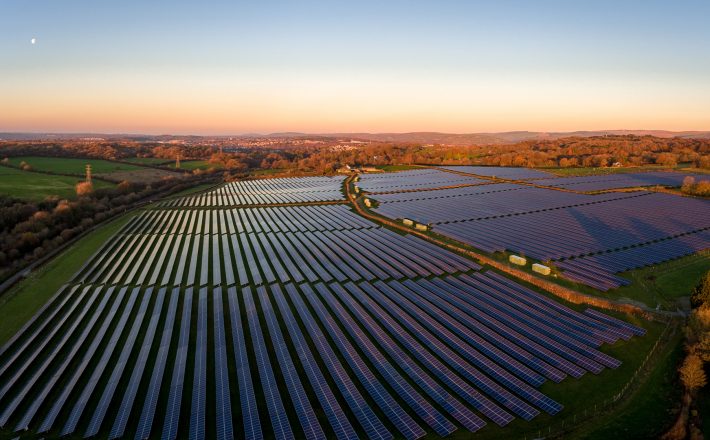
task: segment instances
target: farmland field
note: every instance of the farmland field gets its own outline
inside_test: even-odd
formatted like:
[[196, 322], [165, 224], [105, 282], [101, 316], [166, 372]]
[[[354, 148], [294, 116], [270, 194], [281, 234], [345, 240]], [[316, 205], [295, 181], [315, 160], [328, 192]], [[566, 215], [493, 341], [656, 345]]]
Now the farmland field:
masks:
[[[60, 285], [43, 308], [0, 349], [0, 426], [6, 434], [19, 431], [50, 436], [181, 437], [312, 438], [418, 438], [424, 435], [464, 437], [479, 431], [482, 436], [513, 435], [548, 424], [567, 414], [572, 390], [606, 376], [608, 387], [585, 387], [591, 399], [607, 399], [658, 337], [660, 327], [634, 319], [633, 324], [585, 307], [569, 307], [463, 257], [421, 239], [388, 230], [356, 214], [343, 200], [342, 179], [317, 177], [234, 182], [201, 194], [178, 197], [128, 218], [99, 251]], [[446, 179], [425, 177], [426, 185]]]
[[120, 171], [131, 171], [142, 170], [144, 168], [128, 164], [96, 159], [59, 158], [49, 157], [25, 156], [23, 157], [13, 157], [9, 158], [9, 162], [14, 166], [19, 166], [21, 162], [25, 162], [31, 166], [34, 171], [43, 171], [66, 174], [73, 174], [81, 176], [85, 175], [85, 165], [91, 164], [93, 174], [105, 174]]
[[148, 165], [157, 165], [168, 164], [175, 161], [171, 159], [160, 158], [146, 157], [131, 157], [129, 158], [124, 158], [120, 159], [121, 161], [134, 163]]
[[[0, 193], [19, 198], [34, 200], [42, 200], [49, 196], [57, 196], [61, 198], [72, 198], [76, 196], [75, 185], [83, 179], [76, 177], [51, 175], [33, 172], [24, 171], [4, 166], [0, 166]], [[114, 186], [110, 183], [96, 180], [93, 183], [95, 188], [102, 188]]]
[[[211, 168], [219, 168], [220, 166], [216, 164], [213, 164], [208, 161], [204, 160], [181, 160], [180, 165], [180, 169], [187, 170], [203, 169], [204, 170]], [[175, 168], [175, 162], [173, 161], [166, 166], [171, 168]]]

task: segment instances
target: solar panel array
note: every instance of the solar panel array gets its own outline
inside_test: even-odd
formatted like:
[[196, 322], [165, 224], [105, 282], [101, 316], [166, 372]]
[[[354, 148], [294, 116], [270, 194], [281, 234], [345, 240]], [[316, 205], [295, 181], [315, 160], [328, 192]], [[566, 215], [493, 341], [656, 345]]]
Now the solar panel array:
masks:
[[490, 181], [476, 178], [472, 176], [465, 176], [434, 169], [418, 169], [392, 173], [368, 174], [364, 174], [360, 175], [360, 179], [356, 184], [360, 189], [373, 193], [394, 192], [430, 189], [444, 187], [466, 185], [474, 185], [490, 183]]
[[345, 176], [337, 176], [335, 177], [316, 177], [280, 178], [238, 181], [225, 184], [213, 190], [197, 194], [182, 197], [160, 203], [160, 206], [169, 207], [210, 207], [275, 204], [288, 204], [310, 202], [336, 201], [344, 199], [342, 187]]
[[376, 211], [386, 217], [411, 219], [421, 223], [429, 224], [448, 223], [461, 221], [486, 219], [590, 205], [612, 200], [622, 200], [641, 196], [648, 193], [610, 193], [594, 196], [590, 195], [555, 191], [533, 187], [510, 184], [493, 184], [478, 187], [447, 189], [425, 192], [375, 195], [371, 197], [380, 203]]
[[644, 333], [643, 329], [590, 309], [581, 314], [491, 271], [482, 273], [476, 263], [424, 241], [380, 228], [341, 206], [297, 206], [278, 208], [147, 210], [134, 217], [0, 351], [0, 427], [3, 432], [27, 431], [33, 435], [57, 435], [178, 439], [185, 438], [419, 438], [430, 433], [445, 436], [459, 430], [474, 432], [489, 424], [505, 427], [515, 419], [530, 420], [542, 413], [557, 414], [564, 406], [539, 390], [543, 384], [619, 367], [619, 361], [605, 354], [601, 346]]
[[509, 251], [521, 253], [541, 261], [551, 260], [568, 272], [569, 277], [602, 290], [618, 287], [625, 283], [624, 279], [612, 274], [629, 269], [662, 262], [708, 248], [707, 231], [710, 227], [710, 203], [704, 200], [679, 197], [673, 195], [655, 193], [638, 196], [606, 201], [602, 203], [502, 217], [437, 225], [434, 230], [488, 252]]
[[[389, 194], [377, 194], [369, 196], [378, 202], [375, 212], [394, 219], [408, 219], [433, 226], [434, 231], [490, 253], [507, 251], [524, 254], [537, 260], [550, 261], [568, 278], [604, 291], [628, 284], [628, 280], [616, 275], [625, 271], [659, 263], [709, 249], [708, 232], [710, 228], [710, 203], [704, 200], [640, 191], [589, 195], [507, 183], [480, 186]], [[679, 184], [685, 176], [679, 173], [651, 172], [641, 173], [534, 180], [536, 184], [583, 189], [599, 189], [583, 185], [597, 185], [601, 188], [630, 185], [640, 179], [666, 185]]]
[[545, 178], [551, 177], [551, 174], [543, 171], [527, 168], [517, 167], [503, 167], [481, 166], [442, 166], [441, 168], [459, 172], [468, 173], [482, 176], [495, 177], [514, 180], [521, 180]]
[[697, 181], [710, 180], [710, 176], [673, 172], [641, 172], [637, 173], [623, 173], [607, 175], [576, 176], [572, 177], [564, 177], [548, 179], [538, 179], [533, 182], [536, 184], [557, 187], [578, 191], [593, 191], [610, 189], [640, 187], [656, 186], [657, 185], [675, 187], [681, 186], [685, 177], [690, 176], [694, 177]]

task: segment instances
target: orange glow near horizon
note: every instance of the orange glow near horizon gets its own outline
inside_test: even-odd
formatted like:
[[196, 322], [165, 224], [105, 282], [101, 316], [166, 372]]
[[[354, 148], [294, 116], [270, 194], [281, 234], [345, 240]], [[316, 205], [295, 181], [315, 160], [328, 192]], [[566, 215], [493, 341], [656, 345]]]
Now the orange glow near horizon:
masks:
[[296, 131], [313, 133], [438, 131], [443, 132], [558, 131], [621, 129], [707, 130], [710, 119], [710, 90], [696, 90], [681, 83], [668, 85], [659, 91], [655, 83], [629, 82], [619, 78], [609, 78], [491, 75], [468, 76], [451, 74], [432, 78], [425, 75], [369, 74], [354, 72], [321, 72], [317, 75], [278, 75], [254, 72], [230, 73], [212, 73], [207, 77], [181, 71], [168, 77], [158, 72], [88, 72], [79, 77], [68, 73], [49, 76], [40, 72], [9, 78], [0, 85], [0, 131], [178, 134], [230, 134]]

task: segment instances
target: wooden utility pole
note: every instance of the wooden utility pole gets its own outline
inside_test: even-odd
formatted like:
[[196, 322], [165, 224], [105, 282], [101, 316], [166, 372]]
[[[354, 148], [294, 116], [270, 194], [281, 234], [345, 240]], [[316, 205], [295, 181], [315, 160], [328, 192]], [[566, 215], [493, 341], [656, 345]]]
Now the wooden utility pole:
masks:
[[86, 164], [85, 168], [86, 170], [86, 182], [90, 183], [92, 182], [91, 165], [92, 164]]

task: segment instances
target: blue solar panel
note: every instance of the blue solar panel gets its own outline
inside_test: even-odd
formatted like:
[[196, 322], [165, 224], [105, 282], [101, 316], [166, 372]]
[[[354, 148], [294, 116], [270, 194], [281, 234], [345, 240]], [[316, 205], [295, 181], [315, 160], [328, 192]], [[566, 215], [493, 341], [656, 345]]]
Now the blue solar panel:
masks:
[[[405, 437], [413, 439], [421, 437], [425, 432], [394, 400], [370, 370], [358, 354], [356, 350], [338, 327], [330, 313], [326, 312], [322, 304], [312, 290], [302, 285], [305, 294], [323, 324], [363, 386], [389, 419]], [[317, 284], [316, 289], [324, 289], [324, 284]]]
[[156, 330], [161, 313], [165, 294], [165, 288], [160, 288], [156, 298], [152, 316], [145, 334], [143, 342], [136, 361], [131, 372], [131, 376], [128, 386], [125, 388], [122, 402], [115, 419], [114, 424], [109, 435], [110, 438], [115, 438], [122, 437], [132, 409], [146, 365], [151, 348], [154, 342]]
[[278, 320], [273, 310], [265, 287], [259, 287], [257, 290], [261, 304], [261, 310], [263, 311], [272, 342], [273, 348], [284, 380], [297, 415], [306, 438], [320, 439], [324, 439], [325, 435], [319, 423], [299, 378], [295, 367], [288, 351], [288, 348], [279, 327]]
[[149, 439], [153, 422], [162, 381], [167, 361], [168, 353], [172, 337], [180, 292], [178, 288], [174, 288], [172, 292], [165, 320], [160, 344], [153, 369], [151, 375], [151, 379], [149, 384], [135, 436], [136, 440]]
[[242, 408], [244, 432], [245, 438], [252, 439], [258, 439], [263, 438], [260, 423], [258, 409], [254, 393], [243, 330], [239, 302], [237, 296], [236, 288], [230, 288], [227, 293], [229, 302], [230, 318], [232, 332], [232, 336], [239, 387], [241, 407]]
[[187, 288], [183, 295], [183, 304], [182, 315], [180, 321], [180, 331], [177, 349], [175, 357], [168, 400], [163, 427], [162, 436], [162, 440], [172, 440], [176, 438], [179, 424], [185, 372], [189, 345], [191, 316], [193, 299], [193, 288]]
[[260, 327], [258, 313], [249, 287], [242, 290], [246, 312], [248, 319], [250, 332], [262, 387], [272, 425], [271, 424], [275, 437], [281, 439], [290, 439], [294, 438], [287, 415], [283, 405], [266, 347]]
[[[346, 371], [312, 316], [294, 285], [290, 284], [285, 286], [289, 296], [300, 316], [308, 333], [320, 356], [351, 410], [367, 435], [370, 439], [387, 440], [393, 437], [363, 398], [353, 381]], [[306, 291], [312, 292], [306, 284], [301, 286]]]
[[[119, 357], [114, 365], [112, 372], [97, 405], [94, 410], [84, 436], [89, 437], [97, 434], [101, 426], [116, 389], [134, 348], [137, 337], [144, 320], [150, 300], [152, 292], [152, 288], [148, 288], [144, 293], [144, 297], [129, 333], [125, 341]], [[67, 429], [68, 425], [65, 425], [62, 435], [68, 434]], [[156, 307], [154, 314], [159, 314], [160, 310]]]
[[227, 363], [227, 348], [224, 325], [223, 298], [222, 289], [218, 287], [213, 289], [214, 343], [215, 404], [216, 422], [216, 438], [221, 440], [233, 438], [233, 429], [229, 379], [229, 375]]
[[197, 329], [194, 362], [192, 393], [192, 401], [190, 413], [189, 436], [190, 440], [205, 439], [206, 400], [207, 358], [207, 288], [202, 287], [199, 291], [198, 296]]

